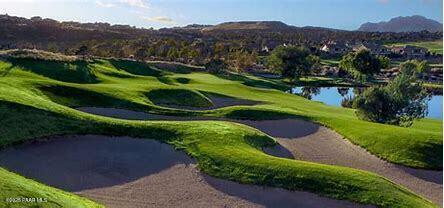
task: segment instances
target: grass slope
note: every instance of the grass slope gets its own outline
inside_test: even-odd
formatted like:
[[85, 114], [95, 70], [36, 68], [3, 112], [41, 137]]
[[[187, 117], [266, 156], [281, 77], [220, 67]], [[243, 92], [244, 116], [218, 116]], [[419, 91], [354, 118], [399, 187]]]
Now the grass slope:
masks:
[[148, 99], [157, 105], [172, 105], [192, 107], [209, 107], [213, 105], [211, 101], [206, 97], [200, 93], [191, 90], [179, 89], [159, 89], [155, 90], [150, 90], [147, 94]]
[[[220, 77], [204, 73], [174, 73], [166, 71], [156, 74], [146, 74], [123, 69], [125, 62], [117, 68], [108, 60], [97, 60], [88, 63], [88, 67], [94, 74], [98, 83], [82, 83], [77, 80], [68, 82], [59, 77], [44, 76], [46, 74], [23, 69], [8, 61], [0, 61], [0, 112], [0, 134], [0, 146], [7, 146], [35, 138], [57, 134], [89, 134], [124, 135], [162, 140], [183, 149], [197, 159], [201, 169], [208, 174], [241, 182], [268, 185], [290, 189], [305, 190], [336, 198], [377, 205], [383, 207], [433, 207], [434, 205], [400, 186], [372, 173], [346, 168], [278, 158], [264, 154], [259, 148], [275, 144], [273, 139], [247, 126], [225, 122], [206, 121], [184, 122], [164, 122], [130, 121], [100, 117], [79, 112], [68, 107], [91, 106], [121, 107], [155, 113], [182, 115], [205, 115], [255, 119], [265, 119], [296, 116], [326, 125], [377, 155], [391, 161], [415, 167], [428, 168], [439, 168], [442, 163], [442, 123], [437, 120], [425, 119], [416, 123], [412, 128], [404, 128], [361, 121], [356, 118], [353, 110], [331, 107], [270, 88], [278, 84], [270, 81], [248, 76]], [[153, 90], [171, 89], [173, 87], [198, 92], [213, 93], [259, 101], [267, 103], [259, 106], [233, 107], [200, 112], [172, 109], [155, 105], [148, 101], [146, 93]], [[159, 77], [170, 80], [168, 83], [162, 82]], [[188, 82], [179, 82], [180, 78]]]
[[415, 42], [401, 43], [397, 43], [387, 44], [390, 46], [404, 46], [409, 45], [416, 46], [420, 47], [427, 48], [430, 52], [438, 54], [443, 54], [443, 41], [441, 40], [437, 40], [439, 41], [429, 41]]
[[[3, 200], [0, 203], [0, 207], [20, 208], [27, 207], [92, 207], [104, 207], [96, 203], [87, 199], [71, 194], [62, 191], [54, 188], [49, 187], [18, 175], [10, 172], [0, 167], [0, 198]], [[10, 200], [12, 198], [16, 202], [6, 203], [6, 200]], [[40, 202], [36, 201], [40, 199]]]

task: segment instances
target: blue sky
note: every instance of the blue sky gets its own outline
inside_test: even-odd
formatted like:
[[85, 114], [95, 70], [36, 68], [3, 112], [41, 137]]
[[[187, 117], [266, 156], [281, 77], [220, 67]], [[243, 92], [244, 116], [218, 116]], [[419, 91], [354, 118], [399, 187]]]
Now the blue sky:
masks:
[[79, 0], [0, 0], [0, 13], [18, 16], [29, 17], [36, 16], [47, 17], [59, 20], [70, 20], [84, 22], [107, 22], [115, 24], [127, 24], [147, 28], [151, 27], [158, 28], [163, 27], [180, 26], [194, 23], [203, 24], [215, 24], [228, 21], [255, 20], [276, 20], [297, 26], [318, 26], [351, 30], [357, 29], [364, 22], [375, 22], [384, 21], [397, 16], [421, 15], [442, 22], [443, 0], [185, 0]]

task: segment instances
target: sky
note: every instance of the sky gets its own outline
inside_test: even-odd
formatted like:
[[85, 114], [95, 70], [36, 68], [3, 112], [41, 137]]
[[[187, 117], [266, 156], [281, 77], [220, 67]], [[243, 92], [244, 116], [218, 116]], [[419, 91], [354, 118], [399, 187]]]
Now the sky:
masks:
[[300, 26], [316, 26], [350, 30], [355, 30], [363, 23], [385, 21], [398, 16], [421, 15], [442, 22], [443, 16], [443, 0], [0, 0], [0, 14], [6, 14], [15, 16], [28, 17], [39, 16], [64, 21], [95, 22], [107, 22], [113, 24], [124, 24], [146, 28], [152, 27], [156, 28], [180, 26], [191, 24], [216, 24], [229, 21], [263, 21], [270, 20], [281, 21], [291, 25]]

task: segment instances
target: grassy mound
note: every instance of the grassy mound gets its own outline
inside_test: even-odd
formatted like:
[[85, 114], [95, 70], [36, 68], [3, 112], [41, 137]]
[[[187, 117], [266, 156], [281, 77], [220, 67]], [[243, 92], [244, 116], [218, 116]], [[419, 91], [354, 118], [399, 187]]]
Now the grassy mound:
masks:
[[150, 101], [157, 105], [170, 105], [175, 106], [196, 107], [208, 107], [212, 106], [212, 102], [206, 97], [202, 94], [191, 90], [181, 89], [158, 89], [150, 91], [146, 94]]
[[71, 107], [87, 107], [91, 106], [102, 107], [126, 108], [133, 109], [146, 109], [150, 107], [143, 105], [139, 104], [126, 100], [117, 98], [106, 94], [100, 93], [90, 90], [66, 86], [58, 85], [53, 86], [43, 86], [38, 88], [52, 101], [59, 104]]
[[183, 84], [188, 84], [192, 81], [191, 80], [187, 78], [180, 77], [175, 79], [178, 83]]
[[438, 54], [443, 54], [443, 41], [441, 40], [437, 40], [439, 41], [426, 41], [416, 42], [400, 43], [396, 43], [388, 44], [388, 46], [404, 46], [409, 45], [413, 46], [422, 47], [428, 49], [430, 52]]
[[245, 108], [231, 108], [229, 111], [225, 112], [224, 116], [228, 118], [234, 119], [249, 120], [249, 119], [256, 120], [272, 120], [276, 119], [293, 118], [297, 117], [297, 116], [283, 112], [266, 109], [252, 108], [249, 109], [244, 107]]
[[69, 62], [77, 60], [79, 60], [79, 58], [75, 56], [69, 56], [58, 53], [54, 53], [45, 51], [38, 50], [20, 49], [14, 49], [10, 50], [6, 50], [0, 51], [0, 57], [9, 58], [26, 58], [39, 60], [43, 60], [62, 61]]
[[182, 74], [188, 74], [192, 72], [204, 71], [204, 67], [195, 66], [181, 63], [168, 62], [160, 61], [150, 61], [152, 62], [148, 62], [150, 66], [169, 72], [173, 73]]
[[108, 60], [110, 64], [114, 66], [116, 69], [123, 70], [131, 74], [137, 75], [148, 76], [153, 76], [157, 77], [162, 75], [164, 73], [163, 72], [148, 65], [148, 64], [140, 62], [128, 60], [115, 60], [111, 59], [109, 60]]
[[8, 58], [9, 62], [12, 64], [11, 68], [19, 68], [23, 70], [30, 71], [37, 74], [56, 80], [65, 82], [78, 83], [95, 83], [99, 82], [95, 74], [94, 74], [87, 61], [80, 60], [69, 62], [64, 61], [48, 60], [44, 60], [28, 58]]
[[[20, 208], [25, 207], [78, 207], [80, 208], [85, 207], [91, 208], [96, 207], [98, 208], [103, 206], [84, 198], [50, 187], [44, 185], [10, 172], [0, 167], [0, 197], [2, 201], [0, 207]], [[24, 200], [36, 200], [33, 202], [28, 202], [24, 201], [20, 202], [6, 202], [12, 198], [17, 200], [23, 197], [27, 199]]]

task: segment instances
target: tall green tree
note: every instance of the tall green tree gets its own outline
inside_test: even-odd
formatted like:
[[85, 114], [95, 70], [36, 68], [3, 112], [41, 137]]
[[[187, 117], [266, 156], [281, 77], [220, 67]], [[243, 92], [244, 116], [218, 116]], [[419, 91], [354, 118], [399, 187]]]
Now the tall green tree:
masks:
[[300, 78], [301, 76], [309, 74], [312, 70], [312, 66], [316, 64], [319, 59], [312, 55], [311, 55], [309, 50], [303, 47], [289, 46], [279, 46], [273, 50], [271, 54], [267, 59], [267, 66], [272, 70], [279, 73], [284, 77], [294, 79]]
[[388, 63], [386, 58], [379, 58], [371, 54], [369, 50], [362, 49], [356, 52], [351, 52], [342, 57], [340, 63], [340, 67], [345, 70], [350, 74], [356, 79], [360, 81], [364, 81], [376, 74], [380, 72], [381, 68], [387, 67]]

